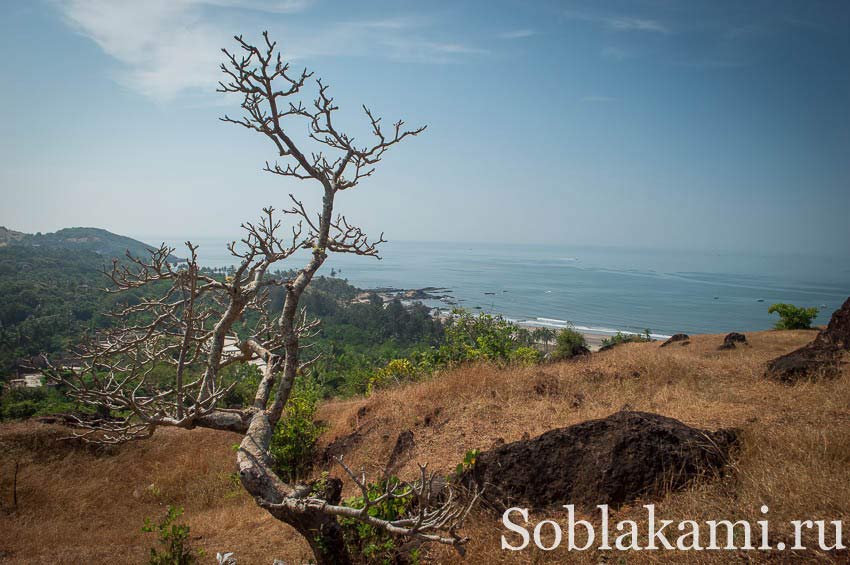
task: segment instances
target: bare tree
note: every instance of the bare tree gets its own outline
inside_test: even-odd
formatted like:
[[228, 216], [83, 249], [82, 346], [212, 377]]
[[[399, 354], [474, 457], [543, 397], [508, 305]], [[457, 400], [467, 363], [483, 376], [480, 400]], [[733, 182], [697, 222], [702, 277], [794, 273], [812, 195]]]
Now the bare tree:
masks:
[[[349, 563], [338, 517], [352, 518], [388, 532], [422, 541], [449, 544], [461, 551], [464, 540], [457, 531], [476, 497], [459, 504], [423, 466], [414, 480], [390, 487], [375, 501], [369, 501], [365, 475], [355, 473], [339, 458], [343, 471], [365, 495], [366, 507], [356, 508], [340, 505], [341, 481], [334, 479], [323, 483], [289, 484], [274, 473], [268, 450], [274, 428], [285, 411], [294, 382], [313, 360], [300, 358], [304, 343], [314, 332], [318, 321], [311, 321], [298, 305], [301, 297], [330, 252], [376, 257], [384, 235], [372, 241], [361, 229], [333, 211], [337, 193], [351, 189], [371, 174], [389, 148], [426, 128], [405, 129], [402, 120], [385, 129], [380, 119], [364, 106], [373, 141], [360, 146], [333, 122], [337, 107], [325, 84], [316, 79], [316, 97], [306, 106], [301, 97], [313, 75], [308, 71], [293, 73], [265, 32], [259, 47], [235, 36], [239, 48], [234, 54], [226, 49], [219, 91], [241, 95], [242, 116], [221, 119], [264, 135], [273, 145], [282, 162], [265, 163], [264, 171], [314, 183], [323, 195], [319, 213], [310, 213], [302, 202], [290, 194], [292, 205], [281, 214], [294, 220], [287, 230], [272, 208], [266, 208], [260, 222], [243, 224], [244, 238], [228, 246], [238, 266], [226, 279], [207, 274], [199, 268], [195, 246], [187, 242], [189, 256], [186, 265], [175, 266], [168, 260], [174, 250], [163, 245], [148, 259], [132, 257], [123, 262], [115, 261], [108, 273], [115, 292], [159, 289], [159, 294], [119, 308], [115, 313], [118, 323], [81, 348], [79, 368], [52, 367], [50, 375], [68, 386], [72, 396], [109, 414], [96, 420], [78, 421], [81, 436], [91, 441], [114, 443], [149, 437], [158, 426], [227, 430], [244, 434], [236, 458], [241, 483], [263, 509], [300, 532], [309, 543], [319, 563]], [[262, 375], [251, 407], [229, 410], [218, 405], [229, 388], [222, 383], [221, 372], [228, 365], [262, 360]], [[393, 522], [369, 515], [371, 506], [392, 498], [413, 496], [414, 513]], [[236, 341], [237, 354], [225, 354], [225, 341], [248, 311], [256, 311], [259, 319], [250, 336]], [[290, 276], [272, 276], [271, 267], [289, 258], [299, 250], [309, 250], [309, 259]], [[281, 286], [286, 298], [279, 313], [268, 310], [268, 292], [271, 286]], [[152, 379], [152, 370], [165, 364], [171, 367], [166, 385]], [[300, 125], [307, 133], [299, 142], [294, 135]]]

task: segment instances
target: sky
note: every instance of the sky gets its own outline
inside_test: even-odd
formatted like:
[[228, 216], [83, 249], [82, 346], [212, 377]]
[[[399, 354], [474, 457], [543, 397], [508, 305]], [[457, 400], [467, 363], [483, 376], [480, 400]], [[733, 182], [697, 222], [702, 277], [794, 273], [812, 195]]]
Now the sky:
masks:
[[[216, 92], [222, 47], [233, 47], [234, 33], [256, 40], [267, 29], [295, 68], [306, 66], [327, 82], [340, 109], [337, 125], [361, 139], [368, 133], [360, 107], [365, 103], [388, 122], [402, 118], [410, 125], [428, 124], [427, 132], [390, 150], [374, 176], [338, 198], [338, 210], [368, 231], [395, 240], [561, 244], [831, 254], [848, 252], [850, 237], [850, 3], [843, 1], [608, 1], [354, 2], [323, 0], [1, 0], [0, 5], [0, 197], [0, 225], [27, 232], [91, 225], [156, 243], [158, 238], [239, 237], [239, 224], [258, 217], [263, 206], [287, 207], [290, 192], [312, 204], [319, 197], [317, 186], [261, 172], [263, 164], [277, 155], [263, 136], [217, 120], [223, 114], [239, 115], [239, 99]], [[292, 123], [294, 135], [304, 137], [305, 124]]]

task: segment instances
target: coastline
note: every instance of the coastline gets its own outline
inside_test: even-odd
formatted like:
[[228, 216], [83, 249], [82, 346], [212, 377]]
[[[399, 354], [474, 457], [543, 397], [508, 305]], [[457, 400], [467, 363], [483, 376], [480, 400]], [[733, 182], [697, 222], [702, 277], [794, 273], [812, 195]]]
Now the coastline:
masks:
[[[446, 306], [457, 307], [457, 302], [451, 295], [451, 289], [444, 287], [427, 287], [415, 289], [406, 289], [390, 287], [380, 287], [371, 289], [364, 289], [362, 293], [355, 298], [356, 303], [370, 300], [370, 296], [377, 296], [385, 303], [398, 299], [405, 304], [420, 303], [432, 309], [432, 315], [444, 321], [452, 313]], [[472, 309], [473, 313], [486, 313], [494, 315], [499, 315], [523, 328], [532, 329], [545, 328], [557, 331], [564, 328], [571, 327], [584, 337], [590, 350], [595, 352], [603, 345], [603, 341], [618, 334], [637, 334], [633, 331], [622, 329], [604, 328], [576, 325], [569, 321], [554, 318], [538, 317], [530, 319], [515, 319], [498, 312], [479, 309]], [[665, 340], [671, 336], [667, 334], [649, 333], [652, 338], [658, 340]]]

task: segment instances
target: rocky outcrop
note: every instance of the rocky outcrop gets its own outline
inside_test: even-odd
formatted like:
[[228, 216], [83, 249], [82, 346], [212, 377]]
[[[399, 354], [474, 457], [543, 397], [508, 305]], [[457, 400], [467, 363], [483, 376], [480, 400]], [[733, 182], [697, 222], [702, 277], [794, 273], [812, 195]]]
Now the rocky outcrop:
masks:
[[747, 340], [745, 335], [740, 333], [735, 332], [731, 332], [724, 337], [723, 344], [718, 349], [723, 350], [735, 349], [737, 344], [747, 344]]
[[677, 420], [656, 414], [633, 411], [621, 411], [603, 419], [587, 421], [565, 428], [551, 430], [538, 437], [502, 445], [479, 455], [473, 468], [465, 474], [464, 481], [485, 488], [483, 498], [500, 509], [515, 505], [543, 508], [572, 504], [587, 507], [603, 504], [617, 505], [630, 502], [640, 497], [659, 495], [671, 488], [681, 488], [697, 477], [718, 472], [726, 465], [730, 448], [737, 443], [737, 433], [732, 430], [706, 431], [690, 427]]
[[683, 346], [689, 343], [689, 334], [679, 333], [675, 334], [669, 338], [663, 343], [662, 342], [661, 347], [665, 347], [674, 343], [680, 342]]
[[841, 366], [846, 363], [846, 359], [850, 350], [850, 297], [842, 306], [834, 312], [826, 329], [820, 331], [812, 342], [798, 349], [769, 361], [765, 374], [766, 378], [788, 384], [793, 384], [801, 381], [833, 378], [839, 375]]

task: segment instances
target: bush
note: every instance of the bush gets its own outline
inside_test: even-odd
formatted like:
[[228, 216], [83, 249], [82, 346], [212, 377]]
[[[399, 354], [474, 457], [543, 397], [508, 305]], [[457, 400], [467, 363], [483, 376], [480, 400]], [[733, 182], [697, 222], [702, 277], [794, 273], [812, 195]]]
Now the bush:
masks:
[[558, 360], [570, 359], [587, 351], [587, 344], [583, 335], [571, 327], [567, 327], [560, 330], [556, 337], [556, 347], [553, 353], [553, 359]]
[[183, 514], [183, 508], [168, 506], [167, 513], [158, 524], [153, 524], [150, 519], [146, 518], [142, 531], [147, 533], [154, 532], [158, 533], [158, 543], [164, 547], [160, 550], [151, 547], [149, 561], [150, 565], [190, 565], [198, 563], [198, 556], [203, 556], [203, 550], [196, 554], [189, 544], [190, 527], [187, 525], [174, 523], [177, 518]]
[[768, 310], [770, 314], [777, 313], [781, 318], [776, 322], [775, 328], [780, 330], [807, 329], [811, 328], [811, 323], [818, 315], [819, 309], [815, 307], [808, 308], [795, 306], [791, 304], [779, 303], [770, 306]]
[[514, 339], [517, 334], [517, 326], [501, 317], [482, 313], [476, 317], [462, 309], [455, 309], [445, 328], [446, 344], [440, 348], [442, 357], [447, 364], [483, 359], [495, 361], [510, 359], [510, 352], [517, 346]]
[[323, 426], [314, 421], [317, 405], [321, 397], [321, 386], [312, 379], [299, 376], [291, 393], [284, 415], [278, 423], [273, 434], [269, 450], [273, 460], [275, 472], [286, 481], [292, 482], [304, 478], [312, 467], [315, 445], [323, 430]]
[[630, 343], [635, 342], [640, 343], [653, 341], [650, 334], [650, 330], [646, 329], [642, 334], [623, 333], [618, 331], [614, 336], [603, 339], [601, 346], [603, 347], [612, 346], [624, 343]]
[[[402, 546], [406, 540], [388, 533], [383, 529], [374, 527], [353, 518], [341, 518], [340, 523], [348, 549], [353, 555], [362, 556], [367, 563], [415, 563], [419, 561], [418, 549], [403, 551]], [[370, 507], [368, 512], [370, 516], [386, 520], [397, 520], [413, 513], [415, 498], [413, 493], [397, 498], [387, 498]], [[389, 489], [396, 488], [404, 493], [405, 489], [395, 476], [375, 483], [367, 484], [367, 495], [370, 501], [376, 501]], [[366, 499], [361, 495], [346, 499], [345, 505], [355, 508], [364, 508]]]
[[44, 387], [35, 388], [14, 388], [6, 390], [0, 397], [0, 420], [10, 420], [25, 419], [35, 416], [57, 413], [74, 412], [78, 407], [55, 387]]
[[531, 347], [519, 347], [511, 352], [510, 360], [514, 363], [521, 365], [534, 365], [539, 363], [542, 359], [543, 355], [538, 349]]
[[399, 384], [403, 382], [413, 380], [416, 374], [416, 369], [411, 361], [406, 359], [393, 359], [384, 367], [378, 370], [370, 379], [367, 391], [367, 395], [371, 394], [374, 390], [388, 386]]

